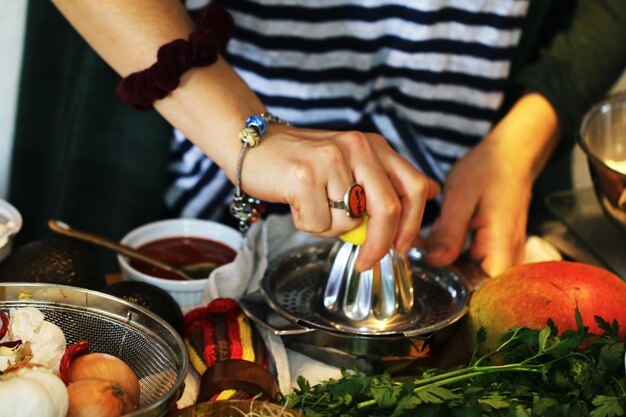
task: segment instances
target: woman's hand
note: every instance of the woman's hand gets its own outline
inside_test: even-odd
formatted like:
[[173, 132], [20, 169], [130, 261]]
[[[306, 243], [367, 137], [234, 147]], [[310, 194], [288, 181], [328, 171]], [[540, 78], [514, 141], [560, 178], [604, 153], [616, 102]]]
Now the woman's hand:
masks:
[[516, 165], [514, 156], [509, 149], [500, 149], [496, 141], [486, 140], [471, 151], [458, 162], [447, 178], [444, 188], [440, 218], [436, 222], [427, 241], [427, 258], [430, 263], [446, 265], [454, 261], [462, 251], [468, 232], [472, 238], [470, 253], [472, 259], [479, 261], [483, 270], [493, 277], [513, 265], [521, 263], [523, 259], [527, 218], [533, 180]]
[[376, 134], [356, 132], [342, 132], [301, 129], [287, 126], [271, 125], [259, 146], [248, 152], [242, 171], [242, 188], [248, 193], [263, 200], [290, 204], [295, 225], [298, 229], [322, 237], [337, 236], [350, 230], [359, 225], [361, 220], [349, 218], [344, 210], [330, 208], [328, 200], [341, 200], [351, 184], [356, 182], [364, 187], [367, 198], [368, 228], [366, 241], [359, 252], [356, 268], [360, 270], [368, 269], [387, 253], [392, 243], [399, 251], [406, 251], [417, 234], [420, 226], [426, 200], [438, 194], [438, 186], [392, 150], [383, 137]]
[[490, 276], [494, 276], [523, 261], [527, 220], [533, 182], [555, 149], [561, 134], [556, 114], [550, 104], [540, 95], [530, 94], [523, 97], [485, 139], [457, 163], [450, 173], [444, 185], [441, 214], [427, 240], [427, 260], [436, 265], [446, 265], [452, 263], [462, 251], [467, 235], [471, 237], [470, 254]]

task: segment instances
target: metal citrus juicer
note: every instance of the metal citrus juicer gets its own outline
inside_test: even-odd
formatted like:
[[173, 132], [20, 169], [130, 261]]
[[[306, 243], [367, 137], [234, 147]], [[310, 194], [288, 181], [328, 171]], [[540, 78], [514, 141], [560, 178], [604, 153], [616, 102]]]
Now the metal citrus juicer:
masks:
[[360, 246], [334, 239], [296, 248], [271, 260], [262, 280], [260, 290], [246, 295], [240, 299], [241, 307], [247, 315], [262, 327], [282, 337], [286, 346], [316, 359], [335, 366], [351, 368], [356, 367], [367, 372], [396, 372], [426, 355], [426, 345], [435, 333], [439, 333], [460, 319], [466, 313], [470, 290], [468, 284], [455, 270], [428, 265], [421, 250], [413, 248], [405, 255], [392, 248], [371, 270], [359, 271], [354, 268]]
[[[391, 247], [388, 253], [371, 269], [360, 272], [355, 269], [355, 262], [358, 256], [360, 246], [347, 242], [337, 244], [328, 259], [328, 263], [326, 268], [327, 278], [325, 285], [320, 287], [318, 306], [318, 312], [339, 330], [376, 333], [398, 326], [403, 326], [410, 322], [415, 314], [412, 278], [406, 257]], [[355, 219], [365, 216], [364, 223], [367, 219], [366, 209], [366, 197], [362, 186], [356, 183], [351, 185], [341, 201], [328, 200], [331, 207], [345, 210], [348, 217]], [[366, 223], [360, 226], [366, 227]]]
[[406, 255], [399, 253], [392, 247], [386, 255], [369, 270], [360, 272], [354, 268], [360, 247], [348, 242], [338, 242], [329, 257], [328, 275], [324, 286], [321, 286], [318, 295], [318, 313], [339, 330], [352, 331], [370, 334], [385, 332], [391, 329], [405, 327], [418, 317], [419, 312], [415, 302], [413, 280]]

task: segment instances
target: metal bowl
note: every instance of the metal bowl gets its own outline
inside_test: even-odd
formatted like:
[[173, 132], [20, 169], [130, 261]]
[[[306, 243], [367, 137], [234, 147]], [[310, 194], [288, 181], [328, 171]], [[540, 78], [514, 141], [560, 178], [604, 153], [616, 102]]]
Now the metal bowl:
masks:
[[626, 231], [626, 92], [622, 92], [609, 97], [595, 106], [587, 112], [582, 122], [578, 138], [579, 144], [586, 155], [596, 197], [606, 216]]
[[11, 308], [35, 307], [43, 313], [47, 320], [59, 326], [64, 332], [68, 345], [83, 340], [90, 341], [90, 351], [111, 354], [125, 361], [136, 373], [140, 381], [140, 401], [139, 408], [126, 416], [139, 417], [163, 417], [180, 397], [184, 389], [184, 379], [188, 370], [188, 358], [184, 343], [175, 330], [163, 320], [148, 310], [119, 298], [90, 290], [68, 286], [30, 283], [0, 283], [0, 311], [8, 313]]

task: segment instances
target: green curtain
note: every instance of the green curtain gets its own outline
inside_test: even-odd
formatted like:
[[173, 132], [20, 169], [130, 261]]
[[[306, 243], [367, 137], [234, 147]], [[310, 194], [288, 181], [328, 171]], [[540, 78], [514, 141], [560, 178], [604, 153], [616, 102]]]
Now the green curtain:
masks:
[[[51, 236], [46, 224], [49, 218], [61, 219], [79, 228], [117, 239], [136, 226], [166, 216], [162, 196], [166, 181], [167, 151], [172, 128], [154, 111], [142, 113], [131, 110], [124, 106], [114, 92], [119, 78], [88, 46], [49, 1], [31, 1], [28, 8], [23, 67], [21, 77], [9, 192], [9, 200], [23, 213], [24, 225], [16, 240], [16, 245]], [[116, 270], [114, 255], [97, 252], [105, 272]]]

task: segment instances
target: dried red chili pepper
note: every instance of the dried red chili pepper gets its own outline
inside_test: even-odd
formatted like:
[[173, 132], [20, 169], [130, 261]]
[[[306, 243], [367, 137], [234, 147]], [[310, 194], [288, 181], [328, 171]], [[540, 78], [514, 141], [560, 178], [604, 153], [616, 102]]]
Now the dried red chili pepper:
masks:
[[73, 359], [87, 352], [90, 345], [88, 340], [84, 340], [73, 344], [68, 347], [65, 352], [61, 359], [59, 370], [61, 378], [66, 385], [69, 385], [69, 368], [71, 363]]
[[20, 340], [17, 340], [13, 341], [5, 341], [7, 342], [0, 343], [0, 347], [6, 347], [11, 349], [22, 344], [22, 341]]
[[6, 333], [8, 329], [9, 322], [9, 318], [7, 314], [3, 312], [0, 312], [0, 339], [2, 339]]

